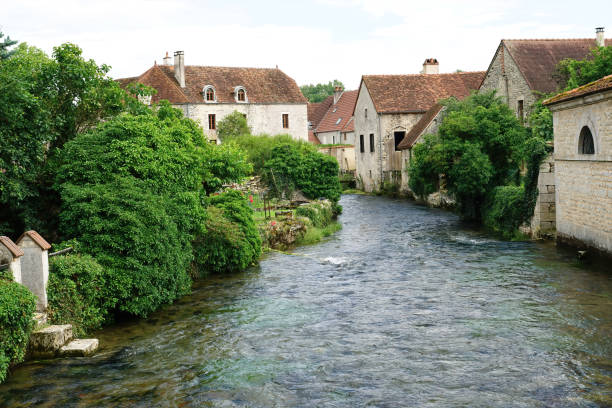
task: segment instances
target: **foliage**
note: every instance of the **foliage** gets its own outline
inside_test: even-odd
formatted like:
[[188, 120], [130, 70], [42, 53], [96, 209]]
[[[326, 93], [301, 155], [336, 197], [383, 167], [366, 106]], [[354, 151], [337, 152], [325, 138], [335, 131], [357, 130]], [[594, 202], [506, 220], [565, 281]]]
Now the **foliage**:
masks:
[[9, 50], [9, 47], [11, 47], [16, 44], [17, 44], [17, 40], [11, 40], [9, 36], [6, 36], [3, 41], [2, 39], [4, 35], [1, 31], [0, 34], [0, 61], [8, 58], [16, 51], [14, 50]]
[[205, 192], [209, 194], [219, 191], [223, 185], [232, 182], [240, 182], [253, 171], [253, 165], [249, 162], [247, 153], [234, 142], [230, 141], [219, 145], [212, 145], [208, 144], [205, 149], [204, 158], [205, 168], [206, 172], [203, 180]]
[[207, 209], [206, 232], [196, 237], [194, 243], [195, 263], [199, 276], [205, 275], [209, 272], [219, 273], [243, 269], [255, 261], [261, 254], [261, 239], [253, 218], [253, 212], [247, 203], [247, 199], [239, 192], [231, 190], [219, 195], [207, 198]]
[[499, 186], [494, 188], [493, 192], [489, 195], [485, 209], [484, 224], [487, 228], [507, 239], [512, 238], [519, 227], [525, 219], [523, 210], [524, 196], [524, 186], [511, 186]]
[[309, 218], [314, 226], [320, 228], [324, 227], [328, 225], [333, 221], [334, 215], [330, 206], [313, 203], [302, 205], [296, 209], [296, 215], [305, 217]]
[[311, 84], [308, 85], [304, 85], [300, 87], [303, 95], [312, 103], [316, 103], [324, 101], [327, 97], [334, 94], [334, 88], [338, 86], [344, 89], [344, 85], [340, 81], [335, 79], [336, 80], [331, 81], [326, 84], [319, 83], [315, 85]]
[[191, 242], [195, 235], [203, 232], [205, 213], [200, 201], [203, 194], [202, 180], [209, 174], [205, 161], [207, 145], [200, 128], [193, 121], [183, 118], [179, 111], [163, 103], [153, 114], [136, 116], [126, 114], [108, 121], [68, 143], [62, 153], [57, 183], [63, 201], [61, 217], [63, 234], [78, 238], [84, 252], [93, 255], [108, 272], [107, 285], [118, 310], [144, 316], [188, 291], [190, 282], [187, 271], [193, 256]]
[[524, 183], [524, 198], [522, 208], [522, 217], [523, 221], [527, 221], [532, 217], [539, 192], [537, 187], [539, 175], [540, 165], [548, 153], [545, 141], [538, 137], [532, 137], [526, 141], [525, 147], [527, 166], [527, 172]]
[[297, 142], [288, 135], [278, 135], [274, 136], [264, 135], [242, 135], [231, 140], [246, 152], [248, 160], [253, 166], [253, 171], [257, 174], [261, 174], [265, 164], [272, 156], [272, 150], [276, 147], [283, 144], [302, 144], [305, 142]]
[[10, 235], [16, 236], [26, 229], [36, 229], [48, 238], [53, 238], [57, 219], [58, 197], [51, 187], [55, 165], [54, 158], [58, 149], [66, 142], [74, 138], [76, 134], [116, 115], [124, 108], [125, 94], [114, 80], [106, 75], [110, 67], [105, 65], [99, 66], [93, 61], [84, 59], [80, 48], [72, 44], [64, 44], [55, 48], [51, 59], [39, 49], [21, 43], [10, 58], [0, 61], [0, 158], [0, 228]]
[[244, 135], [251, 135], [251, 130], [244, 115], [238, 111], [234, 111], [218, 122], [217, 127], [217, 135], [223, 143], [233, 138]]
[[495, 187], [519, 182], [519, 170], [524, 152], [523, 148], [527, 132], [521, 125], [512, 111], [492, 92], [473, 94], [461, 102], [453, 98], [443, 102], [446, 108], [446, 115], [440, 127], [437, 135], [427, 135], [423, 142], [415, 146], [409, 168], [410, 186], [414, 193], [421, 197], [438, 190], [441, 178], [445, 178], [448, 190], [456, 197], [459, 212], [465, 219], [480, 219], [487, 192], [492, 191]]
[[531, 129], [532, 136], [537, 137], [543, 140], [549, 141], [553, 141], [553, 123], [552, 114], [548, 108], [542, 104], [543, 98], [542, 98], [532, 105], [531, 112], [529, 118], [529, 125]]
[[76, 337], [81, 337], [98, 328], [109, 318], [108, 313], [114, 306], [112, 293], [107, 293], [108, 289], [106, 285], [106, 270], [91, 256], [84, 254], [73, 254], [65, 256], [50, 257], [50, 272], [47, 290], [49, 304], [47, 313], [50, 321], [54, 324], [71, 324]]
[[307, 198], [327, 198], [334, 202], [340, 200], [341, 188], [338, 176], [338, 164], [335, 158], [319, 153], [315, 147], [305, 144], [291, 144], [287, 143], [274, 147], [269, 160], [264, 164], [263, 176], [264, 180], [277, 194], [299, 188]]
[[612, 74], [612, 45], [605, 47], [596, 47], [591, 50], [591, 55], [582, 60], [565, 59], [560, 62], [557, 67], [557, 75], [562, 89], [566, 91], [570, 90], [597, 80], [606, 76]]
[[25, 355], [30, 334], [34, 325], [33, 316], [36, 306], [35, 296], [26, 288], [20, 284], [6, 280], [0, 280], [0, 326], [2, 329], [0, 332], [0, 382], [4, 381], [8, 370], [11, 365], [21, 362]]

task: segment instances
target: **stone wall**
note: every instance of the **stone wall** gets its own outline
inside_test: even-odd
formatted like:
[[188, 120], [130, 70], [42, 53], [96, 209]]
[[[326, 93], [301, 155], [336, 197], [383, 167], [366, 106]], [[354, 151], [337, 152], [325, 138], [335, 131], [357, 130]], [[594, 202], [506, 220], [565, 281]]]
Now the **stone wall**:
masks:
[[[252, 104], [244, 103], [240, 104], [222, 103], [203, 103], [199, 104], [194, 104], [174, 105], [185, 113], [185, 116], [200, 122], [205, 134], [211, 142], [217, 140], [216, 130], [208, 130], [208, 114], [215, 114], [217, 123], [232, 112], [237, 111], [246, 115], [248, 125], [251, 127], [253, 134], [267, 134], [271, 135], [284, 134], [288, 134], [297, 140], [308, 141], [307, 104]], [[282, 114], [289, 113], [289, 128], [282, 128]]]
[[546, 158], [540, 166], [538, 181], [538, 188], [539, 192], [535, 206], [533, 217], [530, 222], [531, 234], [534, 238], [544, 237], [554, 233], [556, 226], [556, 222], [555, 167], [553, 155]]
[[[556, 219], [558, 239], [573, 242], [577, 240], [589, 246], [612, 253], [612, 90], [552, 105], [555, 140]], [[588, 126], [593, 136], [595, 147], [595, 154], [579, 154], [579, 133], [584, 126]]]
[[[381, 157], [380, 144], [376, 143], [378, 141], [380, 118], [376, 111], [365, 84], [362, 82], [354, 111], [355, 131], [356, 176], [360, 187], [366, 191], [371, 192], [379, 189], [381, 176]], [[374, 134], [375, 143], [374, 146], [374, 152], [370, 152], [370, 144], [369, 135]], [[364, 145], [364, 152], [360, 152], [360, 135], [363, 135]]]
[[319, 148], [319, 151], [324, 154], [334, 157], [338, 161], [340, 172], [348, 172], [355, 171], [355, 151], [354, 147], [347, 147], [335, 146], [333, 147]]
[[518, 101], [523, 99], [524, 119], [528, 118], [531, 105], [536, 102], [537, 98], [530, 88], [515, 62], [512, 58], [506, 47], [502, 43], [498, 48], [489, 69], [481, 86], [480, 90], [496, 90], [498, 95], [502, 97], [508, 106], [518, 115]]

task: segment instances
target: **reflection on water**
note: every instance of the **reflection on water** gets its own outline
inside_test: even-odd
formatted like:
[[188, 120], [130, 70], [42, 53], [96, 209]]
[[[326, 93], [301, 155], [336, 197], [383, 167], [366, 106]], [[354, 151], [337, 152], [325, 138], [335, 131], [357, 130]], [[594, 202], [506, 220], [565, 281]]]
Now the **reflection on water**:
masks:
[[572, 256], [557, 251], [552, 245], [500, 241], [462, 226], [455, 216], [445, 212], [423, 208], [405, 201], [363, 196], [346, 196], [341, 200], [345, 211], [341, 218], [343, 229], [324, 243], [297, 249], [294, 256], [272, 252], [258, 266], [238, 275], [214, 278], [198, 284], [191, 295], [153, 315], [149, 320], [124, 323], [99, 332], [102, 349], [95, 357], [33, 362], [20, 366], [0, 389], [0, 402], [7, 406], [75, 406], [356, 407], [360, 406], [383, 407], [413, 406], [426, 407], [591, 407], [612, 405], [612, 275], [594, 267], [579, 265]]

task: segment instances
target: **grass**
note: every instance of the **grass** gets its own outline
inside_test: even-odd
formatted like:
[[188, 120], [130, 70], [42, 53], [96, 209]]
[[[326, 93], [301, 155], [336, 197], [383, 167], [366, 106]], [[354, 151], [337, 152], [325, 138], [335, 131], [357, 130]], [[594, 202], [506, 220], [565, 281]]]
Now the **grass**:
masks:
[[299, 240], [298, 245], [309, 245], [320, 242], [324, 238], [329, 236], [343, 228], [339, 222], [333, 222], [325, 227], [319, 228], [312, 226], [308, 227], [306, 234]]
[[342, 194], [349, 194], [366, 195], [375, 195], [375, 194], [362, 191], [363, 190], [353, 189], [346, 189], [342, 191]]

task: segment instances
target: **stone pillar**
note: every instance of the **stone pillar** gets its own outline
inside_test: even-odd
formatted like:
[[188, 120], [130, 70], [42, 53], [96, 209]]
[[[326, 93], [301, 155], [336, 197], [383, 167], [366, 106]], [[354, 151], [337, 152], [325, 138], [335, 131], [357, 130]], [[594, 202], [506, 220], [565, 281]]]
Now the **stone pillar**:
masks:
[[47, 295], [46, 291], [49, 273], [48, 252], [51, 246], [35, 231], [27, 231], [18, 239], [17, 243], [24, 253], [21, 264], [22, 268], [22, 284], [30, 289], [33, 294], [37, 296], [37, 311], [42, 312], [46, 311], [47, 305]]
[[546, 235], [554, 234], [556, 227], [556, 212], [555, 195], [556, 191], [555, 182], [555, 169], [553, 156], [551, 155], [544, 159], [540, 167], [540, 171], [538, 179], [538, 188], [539, 192], [534, 210], [534, 214], [531, 223], [531, 229], [533, 237], [536, 238]]
[[13, 279], [18, 283], [22, 283], [21, 264], [21, 258], [25, 253], [8, 237], [4, 236], [0, 236], [0, 265], [8, 265], [8, 269], [11, 274]]

